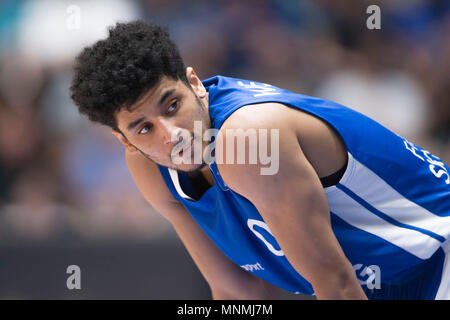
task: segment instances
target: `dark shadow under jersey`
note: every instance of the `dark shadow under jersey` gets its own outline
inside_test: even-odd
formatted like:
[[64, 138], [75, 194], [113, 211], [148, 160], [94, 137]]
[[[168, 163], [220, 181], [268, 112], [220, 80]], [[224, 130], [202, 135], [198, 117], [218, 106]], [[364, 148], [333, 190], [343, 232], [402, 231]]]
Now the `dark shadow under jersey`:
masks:
[[[212, 187], [211, 185], [204, 176], [201, 172], [193, 172], [195, 173], [179, 174], [186, 177], [180, 179], [182, 186], [183, 190], [186, 190], [186, 194], [195, 200], [198, 201], [209, 188]], [[324, 188], [336, 185], [342, 177], [347, 167], [346, 163], [341, 169], [334, 173], [325, 177], [320, 178], [321, 183]], [[185, 185], [187, 181], [191, 185]]]

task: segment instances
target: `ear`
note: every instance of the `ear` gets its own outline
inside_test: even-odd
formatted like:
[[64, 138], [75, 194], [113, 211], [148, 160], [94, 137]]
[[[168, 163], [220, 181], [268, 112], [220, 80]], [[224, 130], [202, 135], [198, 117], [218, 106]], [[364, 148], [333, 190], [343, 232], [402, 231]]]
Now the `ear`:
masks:
[[195, 70], [191, 67], [187, 67], [186, 70], [186, 76], [192, 88], [199, 98], [204, 98], [206, 95], [206, 90], [201, 81], [195, 72]]
[[123, 135], [122, 133], [114, 129], [112, 129], [112, 134], [124, 145], [128, 152], [133, 153], [137, 152], [137, 149], [132, 145], [129, 142]]

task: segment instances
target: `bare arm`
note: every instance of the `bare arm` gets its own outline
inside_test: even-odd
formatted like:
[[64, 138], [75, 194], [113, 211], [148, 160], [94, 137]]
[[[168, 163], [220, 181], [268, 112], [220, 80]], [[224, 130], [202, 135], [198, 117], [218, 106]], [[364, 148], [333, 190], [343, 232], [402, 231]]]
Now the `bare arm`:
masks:
[[245, 271], [235, 264], [225, 256], [205, 234], [187, 211], [170, 193], [156, 165], [138, 153], [131, 153], [126, 150], [126, 162], [134, 180], [145, 199], [171, 223], [179, 237], [209, 285], [214, 299], [275, 299], [279, 289]]
[[266, 103], [264, 115], [252, 113], [250, 117], [243, 107], [228, 118], [221, 129], [217, 138], [225, 145], [227, 140], [225, 129], [279, 129], [279, 170], [277, 174], [271, 175], [261, 175], [260, 169], [265, 166], [260, 163], [256, 164], [218, 164], [219, 170], [224, 180], [229, 187], [248, 199], [254, 204], [269, 227], [291, 265], [311, 283], [318, 299], [366, 299], [365, 295], [357, 280], [355, 273], [350, 263], [345, 256], [331, 228], [328, 203], [323, 189], [316, 173], [302, 151], [295, 133], [294, 124], [270, 111], [270, 107]]

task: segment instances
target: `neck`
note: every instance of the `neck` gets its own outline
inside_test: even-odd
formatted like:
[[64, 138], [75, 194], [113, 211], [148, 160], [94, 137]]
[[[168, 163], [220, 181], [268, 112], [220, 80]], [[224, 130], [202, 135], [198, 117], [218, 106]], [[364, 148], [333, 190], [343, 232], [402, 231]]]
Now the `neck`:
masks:
[[209, 93], [207, 90], [206, 93], [205, 97], [201, 99], [203, 104], [205, 108], [208, 112], [209, 114]]
[[189, 172], [187, 172], [187, 175], [191, 177], [198, 177], [196, 176], [202, 175], [207, 181], [211, 186], [214, 185], [214, 181], [208, 165], [206, 165], [202, 167], [202, 168], [195, 171]]
[[206, 166], [200, 170], [200, 172], [205, 178], [211, 186], [214, 185], [214, 181], [210, 170], [209, 167], [210, 166]]

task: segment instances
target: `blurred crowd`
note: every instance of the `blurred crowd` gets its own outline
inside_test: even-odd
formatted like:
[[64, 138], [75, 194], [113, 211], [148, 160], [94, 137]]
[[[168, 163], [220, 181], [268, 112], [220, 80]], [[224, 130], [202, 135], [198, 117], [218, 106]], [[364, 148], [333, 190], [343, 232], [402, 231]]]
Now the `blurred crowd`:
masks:
[[[193, 66], [202, 80], [217, 74], [264, 82], [305, 94], [327, 98], [363, 112], [413, 142], [425, 148], [450, 165], [450, 0], [380, 1], [340, 0], [236, 0], [218, 1], [196, 0], [136, 0], [132, 1], [110, 0], [85, 1], [81, 0], [1, 0], [0, 5], [0, 245], [23, 240], [39, 241], [53, 239], [172, 239], [173, 234], [168, 223], [145, 202], [131, 178], [125, 165], [123, 149], [107, 127], [93, 124], [79, 114], [69, 96], [73, 59], [82, 48], [106, 36], [106, 28], [118, 21], [145, 20], [167, 25], [188, 66]], [[369, 30], [366, 25], [367, 6], [375, 3], [381, 8], [381, 30]]]

